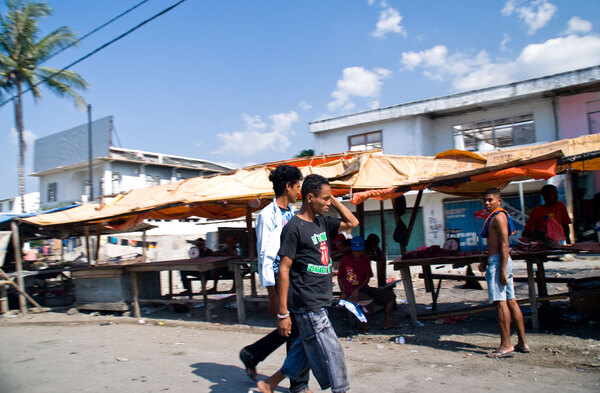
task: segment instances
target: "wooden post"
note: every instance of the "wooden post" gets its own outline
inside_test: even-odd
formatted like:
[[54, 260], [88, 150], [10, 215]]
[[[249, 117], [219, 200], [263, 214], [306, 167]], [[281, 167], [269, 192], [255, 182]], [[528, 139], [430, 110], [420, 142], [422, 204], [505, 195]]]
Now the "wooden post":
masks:
[[8, 302], [6, 286], [5, 284], [0, 284], [0, 314], [4, 314], [4, 313], [8, 312]]
[[247, 205], [246, 217], [246, 221], [248, 236], [247, 234], [248, 240], [248, 258], [253, 260], [256, 256], [256, 250], [254, 238], [252, 228], [253, 227], [252, 220], [252, 214], [251, 209], [249, 205]]
[[416, 301], [414, 294], [414, 289], [412, 283], [412, 279], [410, 271], [410, 266], [401, 266], [400, 269], [402, 281], [405, 291], [411, 322], [412, 326], [416, 326], [417, 322]]
[[[15, 258], [15, 262], [17, 275], [17, 284], [20, 289], [24, 292], [25, 291], [23, 275], [22, 268], [22, 256], [21, 243], [19, 233], [18, 226], [15, 220], [11, 220], [11, 226], [13, 242], [13, 246]], [[20, 293], [19, 298], [19, 309], [22, 314], [27, 314], [27, 304], [26, 299], [24, 295]]]
[[96, 226], [96, 241], [95, 256], [96, 265], [100, 264], [99, 263], [99, 253], [101, 245], [100, 243], [102, 232], [103, 227], [102, 223], [98, 223]]
[[423, 190], [419, 190], [412, 212], [409, 224], [407, 228], [407, 236], [405, 244], [405, 248], [408, 245], [414, 224], [415, 220], [416, 222], [416, 217], [420, 203], [423, 194]]
[[146, 262], [146, 260], [147, 254], [146, 256], [147, 244], [146, 229], [143, 229], [142, 238], [142, 262]]
[[87, 253], [88, 267], [93, 265], [91, 263], [92, 257], [90, 250], [89, 235], [89, 230], [88, 226], [84, 226], [84, 232], [86, 244], [86, 251]]
[[236, 299], [238, 322], [241, 323], [245, 323], [246, 319], [244, 297], [243, 278], [241, 272], [241, 263], [233, 263], [234, 271], [234, 277], [236, 285], [235, 287], [236, 293]]
[[359, 203], [361, 204], [356, 205], [356, 210], [357, 214], [360, 225], [359, 234], [364, 238], [365, 231], [364, 214], [364, 203]]
[[532, 327], [535, 331], [539, 328], [539, 324], [536, 293], [533, 265], [536, 262], [533, 260], [526, 260], [527, 268], [528, 289], [529, 295], [529, 300], [531, 311], [532, 323]]
[[134, 317], [139, 319], [141, 315], [140, 311], [139, 300], [139, 294], [137, 278], [137, 274], [135, 271], [131, 271], [130, 274], [131, 285], [133, 301], [133, 305]]
[[384, 203], [383, 199], [380, 203], [380, 224], [381, 238], [382, 256], [382, 260], [377, 261], [377, 275], [378, 287], [386, 286], [386, 262], [387, 258], [386, 235], [385, 227], [384, 210]]

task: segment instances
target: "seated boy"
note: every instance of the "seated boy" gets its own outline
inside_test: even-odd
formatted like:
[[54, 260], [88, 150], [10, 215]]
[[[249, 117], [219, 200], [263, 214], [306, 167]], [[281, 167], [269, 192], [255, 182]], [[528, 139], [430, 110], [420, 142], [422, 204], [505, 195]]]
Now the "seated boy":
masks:
[[[347, 300], [356, 303], [369, 299], [373, 299], [374, 303], [378, 304], [384, 307], [384, 318], [383, 329], [388, 329], [396, 327], [391, 323], [391, 313], [395, 305], [395, 295], [392, 289], [376, 288], [369, 286], [369, 280], [373, 275], [371, 267], [370, 258], [364, 254], [365, 246], [364, 238], [359, 235], [351, 239], [351, 253], [344, 256], [341, 261], [338, 272], [338, 282], [341, 293], [341, 299]], [[372, 310], [372, 301], [369, 307], [369, 315]]]

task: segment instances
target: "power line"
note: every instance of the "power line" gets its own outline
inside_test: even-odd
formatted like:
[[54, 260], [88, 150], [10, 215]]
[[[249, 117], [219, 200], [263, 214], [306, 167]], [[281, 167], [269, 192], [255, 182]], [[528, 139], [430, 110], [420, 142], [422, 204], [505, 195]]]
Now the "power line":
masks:
[[54, 53], [48, 56], [44, 61], [44, 62], [48, 60], [67, 49], [77, 44], [82, 41], [86, 38], [93, 34], [132, 11], [140, 6], [150, 0], [144, 0], [111, 19], [105, 23], [99, 26], [67, 46], [58, 50]]
[[[75, 61], [58, 71], [44, 78], [29, 88], [23, 91], [22, 95], [30, 91], [34, 88], [42, 84], [55, 76], [60, 74], [68, 69], [92, 56], [117, 41], [123, 38], [146, 24], [168, 12], [187, 0], [181, 0], [176, 3], [140, 23], [124, 33], [104, 44]], [[12, 95], [12, 97], [0, 103], [0, 108], [17, 97]]]

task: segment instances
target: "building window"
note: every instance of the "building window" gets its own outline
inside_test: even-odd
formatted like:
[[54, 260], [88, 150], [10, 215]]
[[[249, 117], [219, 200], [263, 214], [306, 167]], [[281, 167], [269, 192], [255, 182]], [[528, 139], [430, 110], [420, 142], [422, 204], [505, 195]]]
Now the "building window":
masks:
[[600, 133], [600, 99], [595, 101], [587, 102], [586, 105], [588, 121], [589, 129], [590, 134]]
[[146, 187], [150, 187], [160, 185], [160, 176], [156, 176], [146, 175]]
[[349, 144], [349, 151], [358, 151], [367, 150], [382, 149], [382, 131], [376, 131], [372, 132], [349, 136], [348, 140]]
[[57, 182], [53, 182], [48, 184], [47, 189], [47, 202], [56, 202], [57, 200]]
[[532, 114], [527, 114], [506, 118], [498, 119], [490, 121], [474, 122], [453, 126], [455, 142], [455, 148], [470, 151], [488, 151], [506, 147], [534, 143], [535, 141], [535, 126]]
[[112, 194], [116, 194], [120, 192], [121, 190], [121, 183], [122, 177], [120, 173], [118, 172], [113, 172], [112, 175], [111, 182]]

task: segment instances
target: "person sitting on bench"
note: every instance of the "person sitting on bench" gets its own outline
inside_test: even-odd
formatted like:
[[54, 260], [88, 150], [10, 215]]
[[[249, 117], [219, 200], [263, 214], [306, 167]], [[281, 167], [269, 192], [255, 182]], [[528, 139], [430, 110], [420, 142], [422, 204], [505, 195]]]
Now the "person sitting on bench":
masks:
[[[356, 236], [351, 239], [351, 248], [352, 252], [343, 257], [340, 263], [338, 274], [338, 283], [340, 288], [341, 294], [340, 298], [355, 303], [364, 303], [370, 299], [374, 300], [367, 305], [367, 317], [373, 312], [373, 303], [380, 305], [384, 307], [384, 316], [383, 329], [390, 329], [395, 327], [391, 320], [391, 313], [395, 306], [395, 302], [396, 296], [391, 288], [376, 288], [368, 286], [370, 279], [373, 275], [370, 258], [365, 255], [365, 239], [361, 236]], [[363, 331], [368, 331], [368, 325], [363, 327]]]

